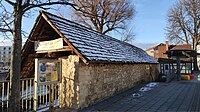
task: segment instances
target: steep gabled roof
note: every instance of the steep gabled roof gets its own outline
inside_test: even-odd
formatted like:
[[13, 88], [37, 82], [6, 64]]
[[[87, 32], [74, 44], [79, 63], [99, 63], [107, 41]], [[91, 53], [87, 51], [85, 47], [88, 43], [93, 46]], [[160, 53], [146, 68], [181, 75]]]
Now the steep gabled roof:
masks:
[[77, 49], [79, 53], [83, 55], [84, 58], [90, 62], [93, 61], [100, 61], [117, 62], [121, 62], [140, 63], [157, 63], [157, 61], [155, 60], [144, 51], [141, 49], [137, 47], [127, 43], [121, 41], [106, 35], [104, 35], [93, 30], [87, 28], [74, 22], [68, 20], [49, 13], [45, 12], [42, 11], [42, 16], [56, 28], [60, 33], [63, 36], [67, 39], [67, 41], [71, 43], [74, 48]]

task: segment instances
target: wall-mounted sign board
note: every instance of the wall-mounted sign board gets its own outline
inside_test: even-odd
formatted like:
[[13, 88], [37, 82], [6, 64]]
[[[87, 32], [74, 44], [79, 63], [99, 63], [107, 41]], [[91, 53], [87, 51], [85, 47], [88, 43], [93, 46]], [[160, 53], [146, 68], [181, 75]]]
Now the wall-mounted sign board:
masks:
[[35, 74], [37, 78], [38, 85], [47, 84], [56, 83], [60, 81], [61, 79], [61, 61], [56, 59], [36, 59], [35, 64], [36, 74]]
[[63, 47], [63, 39], [61, 38], [57, 38], [59, 39], [56, 39], [48, 41], [35, 42], [35, 51], [45, 51], [49, 50], [62, 49]]

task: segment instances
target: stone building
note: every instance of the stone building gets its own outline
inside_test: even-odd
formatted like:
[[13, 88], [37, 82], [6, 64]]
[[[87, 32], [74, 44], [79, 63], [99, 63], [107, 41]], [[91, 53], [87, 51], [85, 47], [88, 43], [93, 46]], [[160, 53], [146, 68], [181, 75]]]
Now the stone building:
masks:
[[[25, 44], [22, 51], [22, 63], [21, 78], [30, 77], [34, 77], [35, 71], [35, 58], [42, 59], [56, 59], [61, 60], [62, 75], [59, 88], [60, 102], [60, 107], [69, 107], [78, 109], [82, 108], [99, 101], [114, 94], [118, 93], [133, 87], [138, 84], [144, 81], [156, 81], [158, 74], [158, 65], [156, 60], [155, 60], [144, 51], [139, 48], [106, 35], [101, 34], [95, 31], [73, 22], [49, 13], [41, 11], [31, 32], [28, 38], [29, 38]], [[38, 42], [51, 41], [56, 39], [61, 39], [62, 43], [61, 48], [53, 49], [50, 47], [47, 49], [39, 51], [35, 51], [33, 41]]]

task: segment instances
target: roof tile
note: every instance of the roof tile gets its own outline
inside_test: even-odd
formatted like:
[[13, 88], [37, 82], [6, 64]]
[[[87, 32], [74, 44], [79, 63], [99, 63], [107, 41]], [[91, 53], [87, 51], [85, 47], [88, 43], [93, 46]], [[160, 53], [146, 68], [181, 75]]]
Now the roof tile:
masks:
[[140, 63], [156, 63], [158, 62], [146, 53], [146, 52], [139, 48], [127, 43], [121, 41], [106, 35], [104, 35], [93, 30], [87, 28], [74, 22], [65, 19], [49, 13], [45, 12], [44, 13], [55, 26], [72, 44], [73, 46], [79, 50], [82, 55], [90, 61], [106, 61], [121, 62]]

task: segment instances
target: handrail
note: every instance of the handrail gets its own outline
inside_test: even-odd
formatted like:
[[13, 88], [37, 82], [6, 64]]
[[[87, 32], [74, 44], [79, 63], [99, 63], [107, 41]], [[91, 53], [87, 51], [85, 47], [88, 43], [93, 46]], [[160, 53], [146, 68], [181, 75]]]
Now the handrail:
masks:
[[[34, 86], [34, 78], [23, 78], [25, 79], [20, 79], [21, 87], [20, 86], [21, 100], [21, 107], [23, 111], [31, 111], [33, 110], [33, 106]], [[36, 87], [38, 91], [37, 95], [38, 99], [37, 104], [38, 102], [37, 109], [38, 110], [39, 110], [43, 108], [49, 108], [50, 105], [49, 104], [50, 99], [47, 98], [49, 98], [50, 90], [49, 90], [51, 86], [49, 85], [51, 84], [44, 84], [46, 85], [38, 86]], [[10, 89], [10, 80], [3, 80], [5, 81], [0, 81], [0, 111], [4, 111], [4, 109], [8, 108], [8, 104]], [[55, 95], [53, 99], [55, 105], [57, 105], [56, 102], [58, 102], [58, 90], [56, 82], [54, 85], [53, 83], [53, 87], [55, 87], [53, 92], [54, 92]]]

